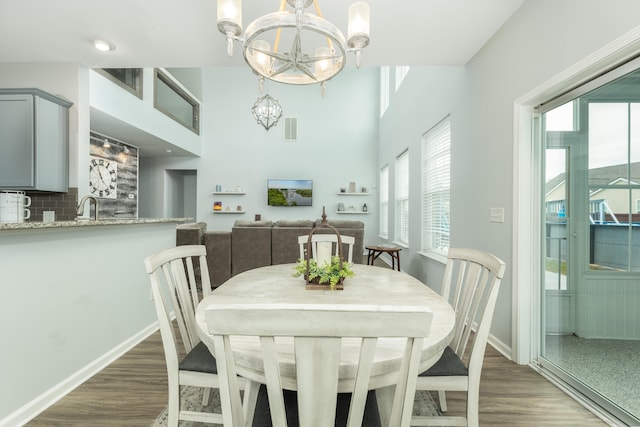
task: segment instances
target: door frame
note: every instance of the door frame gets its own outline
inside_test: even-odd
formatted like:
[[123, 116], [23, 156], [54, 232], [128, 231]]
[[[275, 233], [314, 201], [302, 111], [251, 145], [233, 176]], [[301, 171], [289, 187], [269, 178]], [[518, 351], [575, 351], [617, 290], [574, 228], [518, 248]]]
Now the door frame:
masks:
[[605, 71], [615, 68], [640, 55], [640, 26], [595, 52], [583, 60], [527, 93], [514, 101], [514, 114], [513, 205], [514, 217], [513, 232], [514, 236], [512, 278], [514, 285], [512, 300], [512, 359], [520, 364], [529, 364], [536, 358], [539, 350], [540, 318], [540, 292], [539, 294], [541, 251], [540, 233], [541, 215], [538, 205], [541, 198], [541, 147], [536, 147], [536, 130], [534, 124], [538, 119], [533, 107], [550, 100], [558, 105], [570, 100], [562, 98], [570, 89], [586, 84], [595, 79]]

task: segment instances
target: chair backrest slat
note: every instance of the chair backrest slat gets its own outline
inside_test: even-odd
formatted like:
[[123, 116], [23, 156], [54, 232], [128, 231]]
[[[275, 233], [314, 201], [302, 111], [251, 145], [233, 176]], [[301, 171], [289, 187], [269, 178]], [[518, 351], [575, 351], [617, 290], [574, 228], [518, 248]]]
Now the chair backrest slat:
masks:
[[[161, 251], [148, 257], [145, 261], [145, 266], [150, 278], [157, 312], [160, 317], [160, 309], [168, 314], [174, 312], [184, 348], [187, 352], [191, 351], [200, 341], [197, 331], [195, 319], [195, 310], [201, 298], [200, 293], [207, 294], [211, 292], [211, 288], [206, 261], [206, 248], [201, 245], [185, 245]], [[177, 351], [178, 347], [172, 328], [163, 329], [161, 324], [161, 334], [171, 342]], [[194, 259], [198, 259], [201, 269], [200, 283], [202, 291], [199, 291], [194, 266]], [[173, 334], [172, 338], [167, 335]]]
[[[313, 234], [311, 244], [311, 257], [315, 259], [317, 254], [317, 242], [332, 242], [332, 255], [339, 256], [339, 249], [337, 243], [337, 236], [334, 234]], [[352, 236], [341, 236], [342, 245], [347, 245], [347, 258], [342, 260], [352, 264], [353, 258], [353, 248], [355, 244], [355, 238]], [[298, 241], [300, 253], [300, 259], [305, 259], [305, 251], [307, 246], [309, 235], [302, 235], [298, 237]]]
[[[492, 305], [490, 295], [497, 292], [505, 271], [505, 264], [498, 258], [488, 253], [472, 249], [456, 248], [450, 248], [443, 282], [442, 295], [450, 301], [456, 313], [456, 323], [452, 340], [450, 346], [461, 359], [464, 355], [471, 333], [472, 328], [487, 316], [493, 316], [494, 300]], [[484, 346], [482, 339], [476, 330], [474, 347], [476, 342]], [[488, 326], [486, 326], [488, 335]]]

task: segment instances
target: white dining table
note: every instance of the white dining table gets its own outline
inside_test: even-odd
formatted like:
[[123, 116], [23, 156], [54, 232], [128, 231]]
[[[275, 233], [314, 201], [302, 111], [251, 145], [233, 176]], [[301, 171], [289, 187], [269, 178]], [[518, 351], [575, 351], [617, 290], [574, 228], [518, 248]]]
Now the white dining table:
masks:
[[[424, 306], [432, 311], [433, 317], [429, 335], [424, 341], [420, 367], [421, 371], [428, 369], [437, 361], [450, 341], [455, 321], [455, 314], [450, 304], [426, 285], [408, 274], [381, 267], [357, 264], [352, 265], [355, 276], [345, 280], [343, 290], [306, 290], [304, 278], [293, 276], [295, 264], [280, 264], [246, 271], [231, 278], [202, 300], [196, 309], [196, 321], [200, 338], [215, 356], [212, 336], [208, 330], [205, 312], [209, 306], [218, 304], [267, 303], [326, 304], [338, 306], [378, 304], [384, 306]], [[391, 405], [394, 388], [405, 342], [405, 338], [383, 338], [378, 341], [369, 389], [375, 389], [381, 418], [384, 426]], [[255, 337], [232, 337], [232, 345], [238, 373], [251, 381], [255, 387], [265, 383], [259, 340]], [[348, 392], [355, 377], [360, 340], [343, 338], [339, 386], [339, 392]], [[295, 390], [295, 364], [292, 341], [282, 337], [277, 343], [283, 387]]]

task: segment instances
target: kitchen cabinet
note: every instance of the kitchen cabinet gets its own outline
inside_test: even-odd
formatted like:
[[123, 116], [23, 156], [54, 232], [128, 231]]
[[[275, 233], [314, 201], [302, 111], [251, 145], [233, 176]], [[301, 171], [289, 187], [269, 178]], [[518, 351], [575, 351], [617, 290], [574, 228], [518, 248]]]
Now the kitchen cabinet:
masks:
[[0, 162], [0, 189], [29, 190], [63, 192], [68, 192], [68, 165], [69, 161], [68, 146], [69, 134], [68, 129], [69, 115], [68, 111], [72, 104], [65, 100], [37, 89], [0, 89]]

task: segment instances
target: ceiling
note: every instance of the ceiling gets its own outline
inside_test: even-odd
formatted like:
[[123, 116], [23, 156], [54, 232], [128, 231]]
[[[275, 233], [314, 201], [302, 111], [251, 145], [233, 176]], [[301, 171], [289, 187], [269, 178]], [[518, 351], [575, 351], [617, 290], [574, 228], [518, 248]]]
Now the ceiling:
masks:
[[[79, 62], [89, 67], [189, 67], [238, 66], [242, 64], [242, 55], [238, 53], [232, 58], [227, 57], [224, 37], [216, 30], [216, 0], [192, 0], [186, 1], [164, 0], [67, 0], [63, 2], [47, 0], [0, 0], [0, 62]], [[465, 65], [508, 18], [520, 7], [525, 0], [367, 0], [371, 10], [371, 45], [364, 51], [362, 66], [398, 65]], [[346, 33], [348, 8], [352, 1], [336, 0], [320, 0], [319, 5], [324, 17]], [[257, 17], [277, 10], [280, 2], [276, 0], [245, 0], [243, 6], [243, 23], [245, 27]], [[97, 38], [104, 39], [116, 45], [116, 50], [105, 54], [94, 50], [91, 40]], [[353, 58], [349, 56], [347, 66], [353, 65]]]
[[[0, 62], [64, 62], [81, 63], [90, 68], [205, 67], [243, 66], [243, 58], [238, 46], [233, 58], [227, 56], [225, 39], [217, 30], [215, 0], [190, 0], [186, 1], [164, 0], [67, 0], [63, 2], [48, 0], [0, 0]], [[362, 67], [389, 65], [465, 65], [522, 4], [525, 0], [366, 0], [371, 10], [371, 43], [363, 52]], [[170, 147], [169, 143], [92, 111], [92, 130], [139, 145], [141, 156], [166, 155], [165, 149]], [[318, 0], [323, 17], [346, 33], [348, 8], [352, 1], [336, 0]], [[244, 0], [243, 5], [243, 27], [258, 17], [278, 10], [280, 2], [276, 0]], [[97, 51], [92, 44], [92, 39], [103, 39], [115, 45], [115, 51], [105, 53]], [[354, 57], [347, 55], [347, 67], [354, 67]]]

